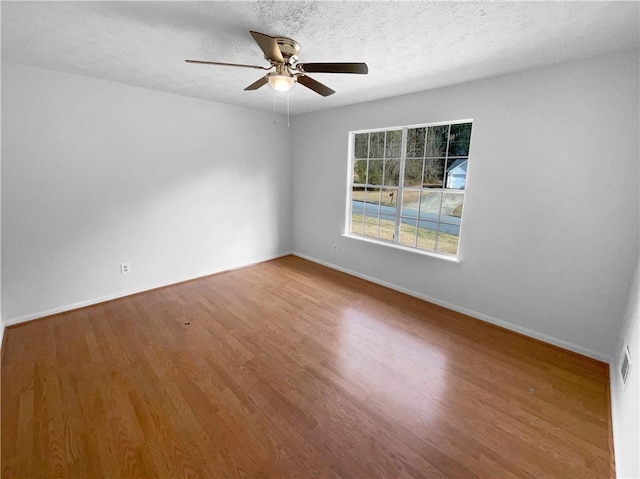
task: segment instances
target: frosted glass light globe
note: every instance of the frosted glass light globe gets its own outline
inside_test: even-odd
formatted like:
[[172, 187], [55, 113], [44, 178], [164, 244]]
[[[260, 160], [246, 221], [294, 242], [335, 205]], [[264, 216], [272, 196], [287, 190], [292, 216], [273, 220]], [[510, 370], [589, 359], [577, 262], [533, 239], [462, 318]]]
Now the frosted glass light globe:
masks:
[[268, 81], [271, 87], [277, 91], [284, 92], [290, 90], [293, 86], [295, 82], [294, 76], [289, 75], [285, 75], [279, 74], [274, 72], [274, 73], [268, 75]]

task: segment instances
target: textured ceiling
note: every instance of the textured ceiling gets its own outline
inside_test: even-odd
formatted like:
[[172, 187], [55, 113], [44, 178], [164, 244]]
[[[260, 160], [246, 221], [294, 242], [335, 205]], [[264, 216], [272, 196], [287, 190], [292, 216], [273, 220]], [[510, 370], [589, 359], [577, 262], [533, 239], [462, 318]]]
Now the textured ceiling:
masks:
[[[311, 74], [338, 92], [326, 99], [297, 84], [290, 93], [291, 114], [299, 113], [388, 97], [623, 49], [638, 48], [638, 2], [266, 2], [73, 2], [2, 2], [2, 60], [90, 76], [188, 96], [266, 110], [273, 108], [274, 94], [268, 86], [248, 93], [242, 90], [262, 74], [257, 70], [188, 64], [183, 61], [188, 58], [216, 61], [266, 65], [261, 52], [249, 34], [249, 30], [293, 38], [302, 45], [301, 62], [364, 61], [369, 65], [369, 75]], [[286, 94], [278, 94], [278, 110], [284, 109]]]

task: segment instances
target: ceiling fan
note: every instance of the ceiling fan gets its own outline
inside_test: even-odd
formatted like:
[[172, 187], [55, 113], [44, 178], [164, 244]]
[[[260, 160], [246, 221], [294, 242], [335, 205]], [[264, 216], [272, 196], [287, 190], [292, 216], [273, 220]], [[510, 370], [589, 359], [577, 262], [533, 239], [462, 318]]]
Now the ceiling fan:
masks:
[[251, 35], [263, 52], [266, 60], [270, 62], [270, 67], [241, 64], [194, 60], [184, 60], [189, 63], [229, 66], [267, 70], [274, 69], [243, 90], [256, 90], [268, 83], [277, 91], [288, 91], [297, 82], [323, 96], [332, 95], [335, 91], [310, 77], [306, 73], [331, 73], [368, 74], [368, 68], [366, 63], [298, 63], [298, 56], [301, 48], [298, 43], [290, 38], [280, 37], [272, 37], [262, 33], [251, 31]]

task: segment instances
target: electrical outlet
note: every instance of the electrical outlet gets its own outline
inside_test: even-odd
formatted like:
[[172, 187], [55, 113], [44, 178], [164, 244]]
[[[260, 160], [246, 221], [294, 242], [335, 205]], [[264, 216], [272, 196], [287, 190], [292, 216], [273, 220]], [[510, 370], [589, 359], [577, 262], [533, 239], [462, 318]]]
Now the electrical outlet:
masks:
[[338, 244], [333, 244], [333, 252], [338, 252]]
[[128, 263], [122, 263], [121, 265], [120, 263], [121, 274], [126, 274], [130, 273], [130, 264]]

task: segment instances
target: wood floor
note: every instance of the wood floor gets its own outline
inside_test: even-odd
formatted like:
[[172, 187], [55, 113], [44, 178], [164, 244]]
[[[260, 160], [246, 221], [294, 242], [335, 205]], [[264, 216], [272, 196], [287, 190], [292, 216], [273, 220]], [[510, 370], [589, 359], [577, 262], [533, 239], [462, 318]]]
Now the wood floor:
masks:
[[7, 328], [2, 360], [1, 454], [3, 478], [182, 478], [268, 477], [421, 478], [602, 478], [614, 476], [608, 391], [608, 365], [515, 334], [293, 256], [288, 257]]

